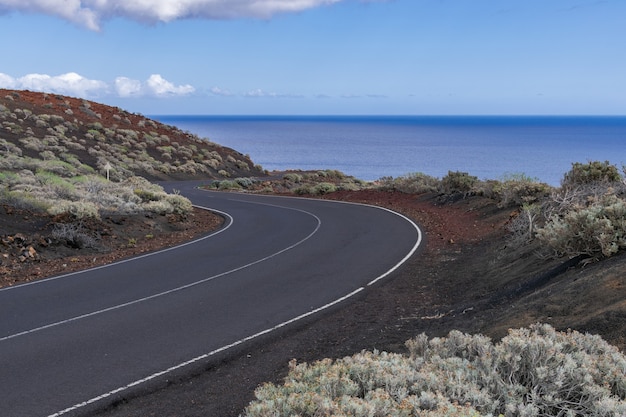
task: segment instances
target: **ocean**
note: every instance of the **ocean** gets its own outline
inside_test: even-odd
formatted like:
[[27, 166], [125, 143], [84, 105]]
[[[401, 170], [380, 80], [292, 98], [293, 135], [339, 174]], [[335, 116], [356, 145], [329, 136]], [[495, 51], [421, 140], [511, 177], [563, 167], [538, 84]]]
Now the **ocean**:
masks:
[[626, 163], [626, 117], [478, 116], [152, 116], [157, 120], [169, 124], [250, 156], [253, 161], [268, 170], [300, 169], [305, 170], [337, 169], [349, 175], [368, 181], [387, 176], [395, 177], [418, 172], [441, 178], [451, 171], [463, 171], [482, 179], [501, 179], [511, 175], [522, 174], [556, 186], [574, 162], [608, 161], [620, 167]]

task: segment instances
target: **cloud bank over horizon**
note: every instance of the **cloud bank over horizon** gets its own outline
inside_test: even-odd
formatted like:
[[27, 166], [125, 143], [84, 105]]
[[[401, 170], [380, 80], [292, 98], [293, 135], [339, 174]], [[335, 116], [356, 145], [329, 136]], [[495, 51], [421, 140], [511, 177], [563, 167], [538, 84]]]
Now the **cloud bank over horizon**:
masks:
[[75, 72], [53, 76], [45, 74], [29, 74], [16, 78], [0, 72], [0, 88], [23, 90], [62, 94], [84, 98], [91, 98], [114, 94], [122, 98], [133, 97], [143, 97], [147, 96], [158, 97], [185, 96], [196, 92], [194, 87], [190, 85], [175, 85], [158, 74], [152, 74], [145, 82], [125, 77], [117, 77], [112, 85], [104, 81], [89, 79]]
[[[60, 18], [94, 31], [99, 31], [103, 21], [116, 17], [120, 17], [145, 23], [168, 22], [180, 19], [225, 19], [252, 18], [267, 19], [276, 14], [297, 12], [350, 0], [191, 0], [68, 0], [55, 2], [48, 0], [0, 0], [0, 14], [14, 12], [44, 14]], [[357, 0], [361, 2], [383, 1], [385, 0]]]

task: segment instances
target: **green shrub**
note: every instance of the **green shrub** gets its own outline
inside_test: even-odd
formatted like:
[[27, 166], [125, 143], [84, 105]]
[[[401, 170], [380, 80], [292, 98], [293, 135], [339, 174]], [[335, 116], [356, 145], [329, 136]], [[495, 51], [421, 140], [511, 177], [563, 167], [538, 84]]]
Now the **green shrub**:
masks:
[[165, 201], [169, 203], [173, 208], [173, 213], [181, 215], [187, 215], [193, 210], [193, 206], [190, 200], [185, 197], [181, 195], [173, 194], [169, 194], [165, 197]]
[[244, 417], [382, 416], [431, 417], [458, 416], [587, 416], [622, 417], [626, 411], [626, 357], [599, 337], [579, 333], [574, 331], [558, 332], [548, 325], [535, 325], [527, 329], [512, 330], [496, 345], [487, 337], [452, 331], [447, 337], [429, 339], [423, 334], [407, 342], [409, 355], [380, 352], [366, 352], [334, 361], [326, 359], [311, 364], [291, 362], [284, 385], [264, 384], [255, 391], [256, 400], [245, 409]]
[[574, 205], [563, 214], [552, 214], [543, 227], [537, 230], [537, 237], [542, 244], [553, 251], [553, 255], [558, 257], [563, 256], [572, 257], [580, 255], [587, 255], [596, 259], [613, 255], [621, 249], [626, 248], [626, 202], [613, 194], [606, 194], [602, 197], [591, 199], [587, 206]]
[[51, 215], [55, 215], [67, 213], [72, 214], [77, 219], [93, 218], [98, 219], [100, 218], [98, 207], [94, 203], [90, 202], [78, 201], [79, 202], [61, 200], [56, 202], [48, 208], [47, 212]]
[[168, 202], [164, 200], [159, 200], [157, 201], [152, 201], [146, 202], [141, 205], [141, 210], [144, 212], [154, 213], [162, 215], [170, 214], [174, 212], [174, 207]]
[[337, 187], [334, 184], [326, 182], [321, 182], [313, 187], [311, 191], [312, 194], [318, 195], [322, 195], [330, 193], [337, 191]]
[[607, 182], [609, 183], [621, 181], [621, 176], [617, 167], [613, 165], [608, 161], [603, 162], [597, 161], [593, 161], [585, 164], [577, 162], [572, 164], [571, 170], [565, 174], [562, 183], [562, 187], [570, 187], [597, 182]]
[[141, 198], [141, 201], [144, 202], [156, 201], [160, 200], [162, 196], [160, 191], [156, 192], [152, 190], [146, 190], [138, 188], [134, 189], [134, 194]]
[[238, 190], [242, 188], [236, 181], [232, 180], [222, 180], [224, 181], [219, 181], [217, 189], [221, 190]]
[[301, 183], [303, 179], [302, 175], [295, 173], [288, 173], [283, 176], [283, 178], [284, 180], [289, 182], [296, 183]]
[[491, 198], [497, 200], [500, 207], [522, 206], [526, 204], [533, 204], [541, 201], [549, 195], [552, 188], [547, 184], [538, 182], [537, 180], [526, 176], [522, 174], [507, 177], [501, 181], [495, 181], [490, 183], [492, 195]]
[[236, 178], [234, 181], [239, 185], [244, 188], [249, 188], [253, 186], [255, 184], [254, 183], [253, 179], [246, 177], [239, 177], [241, 178]]
[[301, 186], [294, 189], [293, 190], [292, 192], [297, 195], [305, 195], [314, 194], [312, 187], [308, 186], [304, 185], [306, 186]]
[[341, 180], [341, 179], [345, 178], [346, 175], [342, 172], [338, 170], [326, 169], [328, 170], [322, 170], [317, 172], [318, 176], [322, 178], [335, 179]]
[[441, 183], [441, 191], [445, 194], [449, 195], [457, 193], [469, 194], [473, 186], [478, 182], [478, 178], [470, 175], [466, 172], [454, 171], [448, 171], [448, 174], [442, 178]]
[[397, 191], [414, 194], [418, 194], [437, 191], [440, 187], [440, 180], [436, 178], [417, 171], [416, 173], [411, 173], [401, 176], [395, 178], [391, 177], [383, 177], [378, 180], [379, 188], [383, 190], [392, 191]]
[[356, 182], [349, 180], [345, 180], [347, 181], [343, 181], [337, 185], [337, 190], [344, 191], [357, 191], [361, 189], [361, 185]]

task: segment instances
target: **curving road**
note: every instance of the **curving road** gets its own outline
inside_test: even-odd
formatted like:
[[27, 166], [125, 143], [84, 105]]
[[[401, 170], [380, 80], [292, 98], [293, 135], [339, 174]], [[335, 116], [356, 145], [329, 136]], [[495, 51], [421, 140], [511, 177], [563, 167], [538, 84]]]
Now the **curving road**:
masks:
[[191, 182], [167, 183], [166, 188], [179, 190], [196, 204], [219, 212], [226, 217], [225, 227], [210, 235], [185, 245], [107, 266], [0, 290], [0, 415], [11, 417], [79, 416], [90, 407], [114, 400], [126, 391], [204, 361], [214, 355], [341, 302], [391, 273], [416, 250], [421, 240], [419, 228], [407, 219], [390, 211], [368, 206], [316, 200], [201, 191]]

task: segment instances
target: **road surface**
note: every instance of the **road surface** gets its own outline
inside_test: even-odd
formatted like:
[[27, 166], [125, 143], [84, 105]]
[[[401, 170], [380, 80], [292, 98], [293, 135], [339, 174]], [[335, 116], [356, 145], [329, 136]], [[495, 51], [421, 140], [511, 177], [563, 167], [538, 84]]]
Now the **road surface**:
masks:
[[421, 234], [417, 226], [405, 218], [387, 210], [368, 206], [317, 200], [202, 191], [190, 183], [167, 183], [166, 188], [179, 190], [195, 204], [221, 213], [227, 219], [223, 228], [208, 236], [181, 246], [102, 267], [0, 290], [0, 415], [10, 417], [40, 417], [77, 416], [89, 409], [114, 400], [128, 391], [206, 361], [213, 356], [340, 303], [389, 275], [416, 250], [421, 240]]

